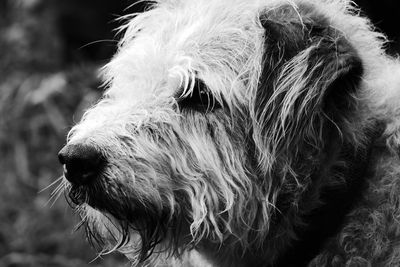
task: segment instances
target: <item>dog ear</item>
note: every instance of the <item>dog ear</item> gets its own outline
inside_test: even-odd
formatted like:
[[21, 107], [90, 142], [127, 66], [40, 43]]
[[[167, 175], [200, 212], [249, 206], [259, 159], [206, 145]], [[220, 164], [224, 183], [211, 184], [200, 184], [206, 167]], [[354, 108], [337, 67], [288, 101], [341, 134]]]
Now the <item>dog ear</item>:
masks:
[[269, 150], [276, 152], [286, 148], [291, 150], [302, 143], [310, 144], [314, 147], [322, 147], [323, 131], [327, 124], [334, 124], [334, 128], [341, 130], [340, 125], [350, 115], [356, 104], [354, 96], [357, 92], [363, 71], [361, 61], [356, 51], [345, 37], [338, 31], [330, 27], [328, 22], [310, 6], [300, 6], [285, 5], [264, 12], [260, 18], [261, 25], [265, 30], [263, 69], [255, 99], [255, 113], [257, 124], [260, 128], [260, 134], [264, 140]]

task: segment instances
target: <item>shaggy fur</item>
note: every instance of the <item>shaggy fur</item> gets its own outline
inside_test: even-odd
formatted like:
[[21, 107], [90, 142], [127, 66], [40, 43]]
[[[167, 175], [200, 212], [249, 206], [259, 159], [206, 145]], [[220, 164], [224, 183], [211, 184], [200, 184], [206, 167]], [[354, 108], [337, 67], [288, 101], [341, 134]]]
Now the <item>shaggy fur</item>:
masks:
[[[118, 53], [103, 70], [107, 87], [103, 97], [70, 132], [67, 147], [89, 146], [97, 150], [104, 161], [94, 180], [87, 184], [63, 182], [80, 214], [89, 239], [100, 246], [105, 253], [117, 250], [123, 253], [137, 266], [260, 266], [395, 266], [400, 265], [400, 185], [398, 156], [400, 140], [400, 64], [386, 55], [382, 47], [386, 38], [372, 29], [367, 19], [359, 16], [357, 9], [348, 0], [159, 0], [145, 13], [129, 17]], [[69, 167], [68, 159], [63, 159], [67, 172]]]

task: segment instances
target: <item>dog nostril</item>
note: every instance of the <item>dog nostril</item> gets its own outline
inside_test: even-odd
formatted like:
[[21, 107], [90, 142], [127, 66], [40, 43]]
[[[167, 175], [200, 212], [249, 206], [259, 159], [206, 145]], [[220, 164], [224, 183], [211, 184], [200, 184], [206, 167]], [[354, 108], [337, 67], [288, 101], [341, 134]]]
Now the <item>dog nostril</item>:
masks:
[[64, 174], [67, 180], [68, 180], [73, 184], [79, 185], [83, 185], [88, 183], [95, 179], [104, 163], [104, 159], [100, 152], [94, 147], [89, 145], [83, 144], [70, 144], [62, 148], [58, 155], [59, 161], [64, 167]]

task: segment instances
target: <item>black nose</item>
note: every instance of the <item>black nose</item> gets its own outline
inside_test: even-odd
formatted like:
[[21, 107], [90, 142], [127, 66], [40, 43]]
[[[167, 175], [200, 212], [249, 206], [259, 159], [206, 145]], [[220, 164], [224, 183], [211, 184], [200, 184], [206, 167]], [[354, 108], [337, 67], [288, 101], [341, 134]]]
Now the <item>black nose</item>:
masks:
[[84, 144], [70, 144], [62, 148], [58, 155], [60, 163], [64, 165], [64, 174], [67, 180], [76, 185], [82, 185], [87, 184], [95, 179], [100, 171], [105, 161], [103, 157], [99, 151], [94, 147], [90, 145]]

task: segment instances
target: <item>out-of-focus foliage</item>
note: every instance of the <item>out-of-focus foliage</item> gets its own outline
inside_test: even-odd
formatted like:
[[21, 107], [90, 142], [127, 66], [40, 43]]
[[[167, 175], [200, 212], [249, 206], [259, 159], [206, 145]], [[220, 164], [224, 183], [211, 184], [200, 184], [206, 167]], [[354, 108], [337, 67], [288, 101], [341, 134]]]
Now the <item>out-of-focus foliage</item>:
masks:
[[[62, 169], [57, 160], [57, 152], [64, 145], [66, 135], [74, 120], [79, 120], [84, 109], [97, 100], [100, 94], [99, 83], [97, 75], [98, 63], [94, 60], [108, 57], [114, 48], [107, 52], [97, 52], [90, 58], [83, 49], [71, 46], [63, 28], [69, 26], [61, 24], [69, 22], [63, 18], [79, 9], [76, 1], [53, 0], [0, 0], [0, 267], [91, 266], [119, 266], [127, 262], [119, 256], [114, 256], [94, 260], [97, 255], [88, 245], [82, 232], [73, 233], [74, 227], [78, 222], [78, 218], [68, 206], [62, 194], [59, 201], [49, 200], [53, 186], [42, 192], [38, 192], [61, 176]], [[90, 15], [96, 22], [96, 12]], [[74, 28], [80, 25], [69, 25]], [[62, 10], [59, 5], [64, 5]]]

